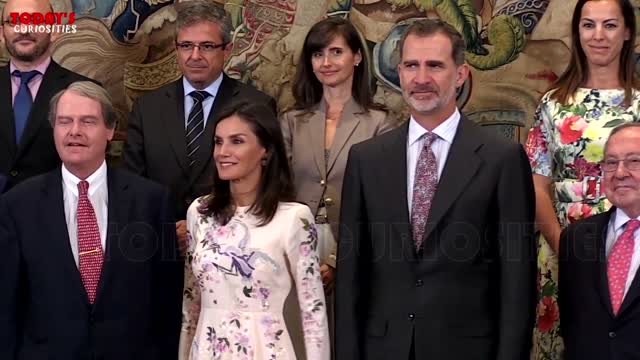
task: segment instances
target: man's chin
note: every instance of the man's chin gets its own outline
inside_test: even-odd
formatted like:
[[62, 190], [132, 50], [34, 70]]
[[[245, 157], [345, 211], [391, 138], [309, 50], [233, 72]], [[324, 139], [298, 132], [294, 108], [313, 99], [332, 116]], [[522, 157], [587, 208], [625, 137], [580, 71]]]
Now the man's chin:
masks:
[[419, 101], [411, 101], [410, 103], [411, 107], [415, 112], [423, 114], [429, 114], [433, 112], [437, 109], [437, 104], [432, 102], [431, 103], [427, 103]]
[[14, 58], [21, 61], [25, 62], [29, 62], [33, 61], [42, 55], [32, 49], [28, 51], [24, 51], [14, 48], [12, 49], [8, 49], [9, 54]]

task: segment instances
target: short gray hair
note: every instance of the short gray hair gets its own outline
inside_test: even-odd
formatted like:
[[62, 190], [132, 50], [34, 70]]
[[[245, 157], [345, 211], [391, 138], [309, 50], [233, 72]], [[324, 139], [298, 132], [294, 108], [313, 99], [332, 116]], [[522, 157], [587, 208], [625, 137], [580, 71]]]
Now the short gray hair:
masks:
[[179, 30], [186, 27], [205, 21], [213, 23], [218, 25], [220, 29], [223, 43], [227, 43], [231, 42], [231, 34], [233, 30], [231, 18], [223, 7], [214, 2], [205, 0], [180, 1], [176, 6], [177, 15], [176, 22], [176, 37]]
[[49, 121], [52, 127], [54, 126], [57, 114], [57, 109], [59, 101], [63, 94], [68, 91], [72, 91], [84, 97], [97, 101], [101, 106], [102, 115], [104, 120], [105, 126], [110, 129], [114, 129], [117, 124], [117, 115], [110, 95], [102, 86], [90, 81], [79, 81], [71, 84], [66, 88], [58, 92], [51, 98], [49, 106]]
[[640, 123], [636, 122], [628, 122], [630, 123], [625, 123], [617, 126], [610, 132], [609, 136], [606, 141], [604, 147], [603, 152], [606, 156], [606, 152], [611, 139], [614, 135], [626, 129], [628, 129], [635, 128], [640, 129]]

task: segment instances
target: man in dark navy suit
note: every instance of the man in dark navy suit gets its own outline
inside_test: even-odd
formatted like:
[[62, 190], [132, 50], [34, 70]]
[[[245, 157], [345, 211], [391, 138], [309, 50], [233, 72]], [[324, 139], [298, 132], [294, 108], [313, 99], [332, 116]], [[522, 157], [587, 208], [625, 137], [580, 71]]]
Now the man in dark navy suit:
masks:
[[106, 145], [113, 137], [116, 125], [115, 112], [107, 92], [96, 83], [85, 81], [72, 84], [52, 98], [50, 119], [57, 151], [63, 163], [56, 169], [18, 184], [0, 199], [0, 337], [0, 360], [82, 360], [93, 359], [116, 360], [173, 360], [177, 357], [181, 310], [181, 263], [175, 260], [178, 256], [172, 207], [168, 191], [159, 185], [130, 173], [107, 166], [105, 159]]
[[0, 35], [10, 56], [9, 64], [0, 68], [0, 194], [7, 191], [12, 187], [30, 177], [50, 171], [60, 165], [60, 159], [53, 144], [52, 129], [47, 120], [50, 99], [57, 92], [65, 88], [72, 82], [90, 79], [62, 67], [51, 59], [51, 45], [58, 35], [45, 33], [16, 33], [8, 15], [13, 12], [44, 13], [52, 11], [48, 0], [8, 0], [3, 8], [0, 26]]
[[568, 226], [562, 233], [560, 239], [559, 283], [559, 300], [562, 336], [565, 342], [565, 360], [601, 359], [624, 360], [640, 359], [640, 342], [637, 337], [640, 332], [640, 277], [637, 272], [640, 267], [640, 177], [640, 123], [630, 123], [615, 127], [605, 145], [604, 159], [601, 165], [603, 172], [602, 189], [613, 206], [609, 211], [580, 220]]

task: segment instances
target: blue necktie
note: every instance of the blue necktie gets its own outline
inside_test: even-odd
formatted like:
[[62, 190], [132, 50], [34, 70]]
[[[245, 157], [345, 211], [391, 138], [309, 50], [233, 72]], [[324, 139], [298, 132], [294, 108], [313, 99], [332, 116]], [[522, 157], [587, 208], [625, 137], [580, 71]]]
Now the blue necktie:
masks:
[[14, 112], [15, 126], [16, 144], [20, 144], [21, 138], [27, 123], [29, 113], [33, 103], [31, 92], [28, 86], [29, 81], [39, 73], [39, 71], [35, 70], [23, 72], [16, 70], [11, 74], [21, 79], [19, 88], [14, 100], [14, 106], [13, 108]]

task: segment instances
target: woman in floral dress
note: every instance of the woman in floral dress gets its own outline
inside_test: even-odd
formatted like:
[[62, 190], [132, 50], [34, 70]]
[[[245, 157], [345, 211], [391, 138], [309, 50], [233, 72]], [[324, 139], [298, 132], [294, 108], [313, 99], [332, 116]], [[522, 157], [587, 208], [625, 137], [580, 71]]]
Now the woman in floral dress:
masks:
[[300, 304], [306, 358], [312, 360], [328, 360], [330, 352], [325, 300], [321, 278], [314, 218], [308, 206], [293, 202], [294, 194], [291, 175], [279, 123], [271, 110], [259, 104], [239, 103], [223, 111], [215, 127], [214, 144], [214, 181], [212, 194], [197, 199], [189, 208], [187, 214], [188, 243], [179, 359], [295, 360], [296, 356], [283, 316], [283, 306], [294, 281]]
[[628, 0], [579, 0], [574, 11], [572, 22], [572, 49], [570, 62], [566, 71], [543, 97], [536, 111], [533, 126], [528, 135], [526, 146], [533, 172], [536, 191], [536, 220], [540, 234], [538, 246], [538, 279], [539, 293], [532, 359], [562, 359], [563, 345], [559, 330], [559, 314], [557, 302], [557, 257], [560, 233], [563, 228], [576, 220], [606, 211], [611, 206], [600, 190], [601, 171], [599, 163], [602, 159], [604, 144], [611, 130], [620, 124], [639, 120], [640, 108], [640, 97], [634, 76], [633, 45], [635, 41], [635, 21], [633, 8]]

